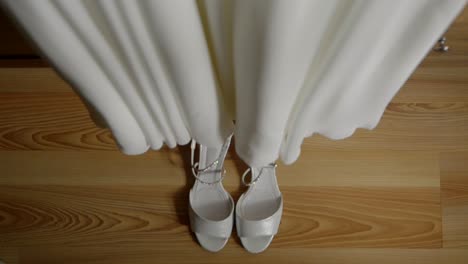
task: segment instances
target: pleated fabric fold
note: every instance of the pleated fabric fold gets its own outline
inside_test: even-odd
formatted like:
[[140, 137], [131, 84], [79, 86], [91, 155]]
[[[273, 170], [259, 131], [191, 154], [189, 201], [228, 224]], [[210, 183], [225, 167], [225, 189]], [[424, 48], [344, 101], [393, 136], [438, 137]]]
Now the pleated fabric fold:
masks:
[[174, 1], [168, 0], [144, 1], [104, 0], [99, 1], [79, 0], [4, 0], [2, 4], [16, 19], [30, 37], [59, 72], [89, 104], [103, 117], [123, 152], [127, 154], [142, 154], [150, 148], [159, 149], [165, 144], [170, 147], [188, 143], [192, 137], [205, 146], [219, 146], [233, 130], [232, 119], [228, 116], [215, 75], [196, 2], [192, 1]]
[[301, 144], [305, 138], [317, 133], [332, 139], [341, 139], [351, 136], [357, 128], [373, 129], [378, 123], [387, 105], [444, 31], [466, 4], [466, 0], [450, 0], [446, 1], [432, 0], [355, 0], [345, 1], [297, 0], [293, 1], [275, 0], [237, 0], [225, 1], [205, 0], [202, 5], [208, 18], [211, 40], [215, 57], [220, 68], [220, 80], [233, 81], [222, 88], [234, 87], [236, 126], [235, 130], [236, 148], [238, 155], [252, 167], [263, 166], [274, 161], [280, 156], [284, 163], [291, 164], [299, 157]]
[[[314, 59], [293, 109], [289, 117], [286, 135], [283, 139], [280, 152], [282, 160], [287, 164], [293, 163], [300, 156], [300, 147], [304, 139], [317, 133], [336, 140], [351, 136], [357, 128], [372, 129], [376, 127], [391, 100], [451, 23], [466, 4], [465, 0], [457, 1], [418, 0], [414, 1], [361, 1], [356, 1], [349, 9], [345, 7], [344, 18], [335, 27], [334, 36], [325, 36], [320, 57]], [[343, 14], [343, 8], [338, 11]]]
[[466, 4], [466, 0], [328, 0], [206, 0], [192, 1], [152, 0], [128, 1], [121, 0], [0, 0], [3, 7], [9, 11], [52, 64], [83, 98], [103, 117], [124, 153], [137, 154], [166, 145], [170, 147], [188, 143], [191, 138], [209, 147], [218, 147], [234, 129], [236, 152], [251, 167], [264, 166], [280, 158], [288, 165], [299, 158], [301, 144], [305, 138], [317, 133], [333, 139], [341, 139], [351, 136], [357, 128], [373, 129], [378, 123], [387, 105], [434, 44]]

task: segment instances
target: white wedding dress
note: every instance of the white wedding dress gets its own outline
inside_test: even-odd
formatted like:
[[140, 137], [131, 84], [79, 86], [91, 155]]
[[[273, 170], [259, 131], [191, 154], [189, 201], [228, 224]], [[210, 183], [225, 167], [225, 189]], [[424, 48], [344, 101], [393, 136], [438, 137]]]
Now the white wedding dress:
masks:
[[170, 147], [188, 143], [191, 138], [206, 146], [219, 147], [234, 129], [236, 152], [250, 167], [265, 166], [280, 157], [288, 165], [298, 158], [303, 139], [316, 133], [335, 139], [341, 139], [352, 135], [356, 128], [374, 129], [389, 102], [438, 39], [466, 4], [465, 0], [236, 0], [207, 0], [203, 1], [145, 0], [137, 1], [115, 0], [0, 0], [1, 4], [17, 21], [65, 80], [103, 117], [124, 153], [139, 154], [151, 149], [159, 149], [165, 144]]

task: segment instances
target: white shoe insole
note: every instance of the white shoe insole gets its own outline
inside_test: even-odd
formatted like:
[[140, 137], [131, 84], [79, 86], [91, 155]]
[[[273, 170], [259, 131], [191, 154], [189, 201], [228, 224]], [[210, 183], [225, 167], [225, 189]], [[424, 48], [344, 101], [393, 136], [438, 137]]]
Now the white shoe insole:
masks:
[[[272, 215], [277, 211], [280, 206], [281, 198], [281, 194], [278, 187], [276, 178], [274, 174], [275, 168], [264, 168], [262, 173], [260, 177], [256, 183], [251, 186], [245, 195], [241, 209], [242, 217], [249, 220], [261, 220], [266, 218]], [[258, 170], [254, 176], [255, 178], [258, 174], [259, 170]]]
[[[193, 209], [201, 216], [209, 220], [218, 221], [225, 219], [230, 215], [232, 204], [229, 195], [224, 188], [221, 182], [209, 185], [210, 184], [204, 184], [197, 181], [194, 185], [194, 194], [192, 204]], [[222, 173], [222, 165], [221, 168], [214, 168], [214, 170], [218, 170], [220, 171], [208, 172], [198, 175], [202, 180], [208, 182], [213, 182], [220, 179]], [[204, 168], [207, 160], [211, 160], [207, 156], [207, 149], [203, 146], [200, 150], [200, 168]], [[208, 154], [213, 153], [220, 153], [215, 150], [214, 151], [210, 149]]]

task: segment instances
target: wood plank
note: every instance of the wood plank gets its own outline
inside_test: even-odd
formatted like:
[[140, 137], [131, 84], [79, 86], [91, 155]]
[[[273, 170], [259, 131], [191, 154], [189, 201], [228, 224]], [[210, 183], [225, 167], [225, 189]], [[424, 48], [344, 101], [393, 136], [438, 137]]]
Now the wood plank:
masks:
[[443, 151], [462, 151], [468, 149], [468, 103], [430, 103], [426, 104], [414, 103], [391, 103], [387, 108], [383, 117], [377, 128], [372, 131], [362, 129], [358, 129], [352, 137], [342, 140], [330, 140], [320, 136], [311, 137], [304, 141], [302, 148], [311, 150], [318, 149], [326, 149], [345, 150], [349, 149], [358, 150], [370, 149], [379, 150], [410, 150]]
[[[468, 102], [468, 89], [466, 89], [468, 66], [468, 40], [466, 30], [468, 23], [466, 18], [468, 11], [465, 10], [453, 23], [446, 34], [450, 48], [449, 53], [430, 52], [402, 89], [392, 101], [397, 103], [418, 102], [422, 103], [435, 102]], [[46, 62], [34, 60], [24, 60], [0, 59], [0, 91], [16, 92], [61, 91], [71, 91], [70, 87], [50, 68], [36, 68], [48, 66]], [[4, 49], [3, 54], [36, 55], [36, 53], [27, 42], [23, 41], [21, 36], [16, 33], [16, 29], [7, 21], [0, 26], [0, 31], [7, 35], [12, 35], [7, 41], [13, 45], [4, 42], [0, 43], [0, 55]], [[32, 68], [15, 68], [18, 67], [28, 67]]]
[[67, 93], [34, 94], [32, 93], [0, 93], [0, 149], [7, 150], [15, 149], [30, 150], [117, 150], [117, 148], [108, 130], [97, 128], [95, 124], [91, 119], [88, 112], [78, 96]]
[[[465, 90], [468, 76], [464, 73], [468, 72], [468, 40], [466, 30], [468, 23], [466, 18], [468, 11], [464, 10], [451, 26], [446, 34], [450, 48], [449, 53], [430, 52], [408, 81], [394, 99], [393, 102], [427, 102], [468, 102], [468, 89]], [[17, 67], [25, 60], [19, 60], [18, 65], [14, 65], [10, 60], [0, 60], [0, 81], [0, 91], [26, 91], [37, 92], [38, 90], [49, 91], [70, 91], [68, 85], [57, 76], [51, 68], [36, 68], [48, 65], [44, 63], [37, 64], [37, 62], [25, 64], [35, 68], [31, 68], [9, 69], [4, 67]], [[7, 40], [17, 43], [10, 47], [4, 41], [0, 46], [0, 51], [10, 49], [9, 54], [35, 54], [28, 43], [22, 43], [18, 44], [20, 37], [16, 36], [15, 29], [8, 23], [2, 23], [0, 29], [10, 34], [15, 35]], [[42, 78], [35, 78], [39, 74], [43, 74]], [[20, 51], [14, 51], [18, 47]], [[3, 84], [14, 84], [14, 86], [8, 85]]]
[[328, 151], [304, 149], [301, 156], [292, 166], [278, 166], [278, 178], [281, 185], [296, 186], [379, 186], [391, 187], [393, 186], [410, 187], [440, 187], [438, 156], [436, 153], [429, 152], [409, 151], [396, 151], [376, 150], [354, 151]]
[[12, 264], [19, 263], [19, 250], [18, 248], [4, 247], [0, 247], [0, 264]]
[[[149, 246], [161, 249], [185, 248], [190, 249], [198, 247], [189, 233], [187, 214], [187, 201], [188, 187], [162, 186], [115, 186], [111, 187], [51, 186], [0, 186], [0, 246], [17, 247], [52, 246], [101, 246], [132, 247]], [[442, 239], [439, 188], [395, 188], [311, 187], [283, 187], [282, 191], [285, 199], [284, 213], [279, 233], [270, 248], [359, 247], [388, 248], [440, 248]], [[228, 248], [241, 248], [236, 241], [230, 240]], [[228, 188], [236, 198], [241, 190]]]
[[235, 264], [290, 263], [353, 264], [392, 264], [396, 263], [403, 264], [465, 264], [468, 257], [468, 251], [464, 250], [444, 249], [348, 249], [341, 248], [327, 249], [306, 249], [302, 248], [288, 249], [272, 248], [261, 254], [253, 255], [241, 250], [227, 248], [218, 253], [214, 254], [198, 249], [174, 248], [161, 250], [155, 247], [148, 246], [144, 248], [80, 247], [49, 247], [27, 248], [21, 251], [21, 262], [37, 264], [44, 263], [50, 264], [59, 263], [91, 263], [95, 264], [106, 263], [142, 263], [203, 263], [207, 264], [230, 263]]
[[[41, 68], [49, 68], [50, 66], [47, 62], [39, 57], [32, 57], [20, 58], [20, 59], [12, 57], [9, 57], [5, 58], [0, 58], [0, 71], [2, 67], [3, 68], [36, 68], [34, 69]], [[1, 86], [0, 89], [1, 91]]]
[[399, 103], [406, 103], [410, 102], [417, 103], [444, 102], [468, 102], [468, 91], [467, 87], [468, 79], [468, 47], [467, 41], [456, 42], [453, 46], [453, 40], [451, 46], [450, 52], [442, 54], [435, 53], [430, 53], [418, 67], [405, 84], [393, 99], [392, 102]]
[[[454, 51], [444, 54], [431, 53], [414, 72], [411, 77], [394, 98], [393, 102], [398, 103], [417, 102], [421, 103], [438, 102], [468, 102], [468, 90], [465, 85], [468, 81], [468, 75], [464, 74], [468, 71], [468, 44], [460, 56], [452, 53], [456, 52]], [[0, 60], [0, 92], [72, 92], [71, 87], [57, 75], [53, 69], [46, 67], [46, 64], [32, 61], [30, 67], [20, 67], [23, 63], [17, 63], [17, 65], [11, 60], [8, 61]], [[457, 46], [452, 49], [462, 49]]]
[[[186, 210], [187, 193], [192, 179], [188, 172], [188, 149], [159, 151], [129, 158], [119, 153], [108, 130], [96, 128], [83, 105], [67, 84], [49, 68], [0, 69], [0, 258], [8, 263], [17, 263], [19, 255], [22, 263], [207, 263], [383, 263], [466, 263], [468, 258], [468, 148], [468, 43], [468, 12], [466, 8], [447, 33], [451, 50], [447, 54], [430, 53], [389, 106], [379, 127], [374, 132], [360, 131], [351, 138], [336, 142], [317, 136], [306, 140], [301, 157], [293, 166], [278, 166], [280, 185], [285, 196], [285, 214], [279, 235], [265, 253], [253, 256], [242, 249], [234, 233], [225, 250], [215, 255], [201, 249], [189, 234]], [[245, 167], [231, 151], [226, 164], [229, 174], [225, 181], [229, 191], [237, 198], [242, 190], [239, 186], [239, 175]], [[0, 67], [17, 67], [10, 61], [0, 60]]]
[[[190, 151], [188, 145], [174, 150], [151, 151], [139, 156], [127, 156], [116, 151], [103, 152], [99, 151], [83, 151], [79, 152], [65, 151], [0, 151], [0, 169], [3, 175], [0, 179], [0, 184], [23, 185], [97, 185], [101, 186], [110, 185], [168, 185], [179, 186], [192, 180], [190, 168]], [[277, 174], [280, 186], [342, 186], [425, 187], [440, 187], [438, 153], [394, 151], [306, 151], [298, 161], [291, 166], [279, 165]], [[230, 155], [225, 163], [227, 174], [223, 182], [227, 186], [239, 186], [241, 176], [246, 167], [243, 162], [239, 160], [231, 147]]]
[[454, 153], [441, 153], [441, 196], [443, 223], [443, 246], [449, 248], [468, 248], [468, 152], [458, 152]]
[[426, 102], [468, 102], [468, 74], [468, 37], [467, 31], [468, 27], [468, 9], [465, 8], [444, 35], [447, 37], [447, 44], [449, 47], [449, 52], [445, 53], [431, 52], [418, 67], [411, 77], [393, 100], [393, 102], [403, 103], [404, 102], [418, 102], [422, 103]]
[[0, 56], [9, 55], [36, 55], [37, 53], [32, 44], [27, 40], [16, 26], [15, 24], [7, 14], [5, 14], [3, 9], [0, 9], [0, 36], [2, 36], [2, 40], [0, 46]]
[[446, 35], [451, 38], [462, 40], [468, 40], [468, 38], [466, 33], [468, 30], [468, 7], [467, 9], [465, 5], [464, 11], [463, 9], [453, 23], [449, 28]]
[[[468, 102], [468, 89], [465, 89], [468, 76], [464, 73], [468, 71], [468, 43], [468, 38], [466, 33], [468, 25], [467, 17], [468, 12], [466, 8], [450, 27], [446, 34], [450, 48], [449, 53], [430, 52], [423, 62], [413, 74], [404, 87], [392, 101], [397, 102]], [[0, 82], [0, 91], [70, 91], [68, 85], [57, 76], [51, 68], [36, 68], [46, 66], [46, 63], [30, 62], [25, 62], [19, 59], [16, 66], [14, 60], [0, 60]], [[0, 54], [38, 55], [17, 31], [6, 17], [0, 15], [0, 32], [9, 37], [0, 44]], [[9, 69], [4, 67], [17, 67], [24, 64], [35, 68]], [[3, 84], [15, 84], [13, 86]], [[41, 78], [36, 77], [42, 74]]]
[[[83, 104], [78, 97], [67, 93], [50, 93], [46, 94], [26, 93], [0, 93], [0, 150], [113, 150], [117, 149], [108, 131], [96, 128]], [[468, 150], [468, 103], [391, 103], [387, 109], [382, 120], [377, 128], [373, 131], [358, 130], [353, 136], [345, 140], [335, 141], [318, 136], [312, 137], [306, 140], [303, 145], [304, 150], [397, 150], [454, 151]]]
[[56, 72], [51, 68], [43, 67], [45, 68], [0, 68], [0, 93], [11, 92], [47, 93], [54, 92], [67, 93], [65, 92], [73, 93], [72, 89], [66, 82], [62, 80]]

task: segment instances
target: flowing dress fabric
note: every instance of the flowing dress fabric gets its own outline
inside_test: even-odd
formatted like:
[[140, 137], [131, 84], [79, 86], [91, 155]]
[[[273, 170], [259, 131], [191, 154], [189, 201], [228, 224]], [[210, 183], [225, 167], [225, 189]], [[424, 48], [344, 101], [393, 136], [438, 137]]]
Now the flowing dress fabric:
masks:
[[165, 143], [170, 147], [188, 143], [192, 137], [204, 145], [211, 146], [220, 146], [232, 130], [232, 122], [226, 114], [212, 66], [197, 5], [195, 1], [175, 1], [169, 0], [147, 1], [95, 1], [73, 0], [54, 1], [44, 0], [16, 0], [0, 2], [7, 7], [44, 54], [62, 75], [75, 89], [103, 118], [111, 130], [123, 152], [129, 154], [141, 154], [149, 148], [158, 149]]
[[378, 123], [387, 105], [454, 18], [464, 7], [466, 1], [448, 0], [357, 0], [353, 1], [331, 0], [324, 1], [300, 0], [291, 1], [273, 0], [257, 0], [217, 1], [205, 0], [201, 6], [208, 19], [208, 38], [212, 44], [223, 89], [235, 88], [235, 109], [236, 125], [235, 132], [237, 152], [242, 159], [253, 166], [264, 166], [280, 157], [287, 164], [293, 163], [298, 157], [303, 139], [315, 133], [334, 139], [342, 139], [353, 134], [356, 128], [373, 129]]
[[466, 0], [328, 0], [223, 0], [178, 1], [168, 0], [144, 0], [136, 1], [114, 0], [0, 0], [1, 4], [9, 11], [52, 64], [85, 100], [92, 107], [103, 117], [124, 153], [137, 154], [145, 152], [148, 148], [159, 149], [164, 143], [170, 147], [186, 143], [192, 138], [209, 147], [218, 147], [234, 128], [231, 120], [235, 119], [235, 141], [237, 154], [251, 167], [263, 166], [280, 158], [289, 165], [298, 158], [303, 139], [317, 132], [332, 139], [341, 139], [352, 135], [356, 128], [372, 129], [377, 125], [387, 105], [440, 36], [466, 4]]

